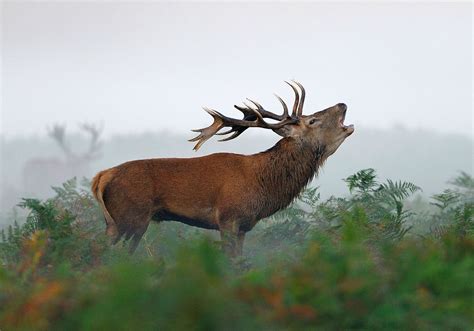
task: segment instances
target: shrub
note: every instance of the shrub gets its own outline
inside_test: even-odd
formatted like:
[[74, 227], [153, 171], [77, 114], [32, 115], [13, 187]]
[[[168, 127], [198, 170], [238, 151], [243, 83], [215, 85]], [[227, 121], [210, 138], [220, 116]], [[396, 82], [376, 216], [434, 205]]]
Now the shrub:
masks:
[[[406, 208], [406, 199], [419, 190], [415, 184], [397, 181], [378, 182], [375, 171], [367, 168], [345, 179], [351, 194], [345, 198], [332, 197], [322, 202], [316, 188], [307, 190], [290, 208], [261, 223], [250, 233], [243, 260], [229, 261], [221, 252], [217, 240], [207, 232], [171, 222], [152, 227], [135, 255], [129, 256], [120, 245], [111, 249], [105, 237], [102, 216], [90, 193], [74, 179], [55, 189], [57, 195], [49, 200], [24, 199], [20, 206], [30, 211], [24, 223], [15, 222], [3, 232], [0, 244], [0, 326], [8, 330], [101, 330], [105, 329], [180, 330], [246, 330], [381, 329], [385, 330], [418, 329], [424, 330], [439, 329], [471, 330], [474, 324], [474, 286], [471, 280], [474, 270], [473, 193], [472, 178], [464, 173], [450, 183], [453, 187], [433, 197], [433, 212], [427, 216]], [[437, 226], [416, 236], [408, 222], [434, 222]]]

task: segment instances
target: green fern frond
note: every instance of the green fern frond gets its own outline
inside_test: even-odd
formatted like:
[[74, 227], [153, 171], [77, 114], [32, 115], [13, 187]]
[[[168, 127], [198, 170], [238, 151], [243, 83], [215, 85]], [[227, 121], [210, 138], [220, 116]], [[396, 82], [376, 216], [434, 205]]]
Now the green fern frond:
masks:
[[347, 183], [350, 193], [352, 193], [355, 189], [362, 192], [366, 192], [372, 189], [377, 186], [376, 175], [375, 170], [371, 168], [361, 170], [343, 180]]
[[474, 190], [474, 178], [470, 175], [464, 171], [460, 171], [458, 177], [457, 177], [450, 181], [448, 183], [455, 186], [455, 187], [468, 190]]

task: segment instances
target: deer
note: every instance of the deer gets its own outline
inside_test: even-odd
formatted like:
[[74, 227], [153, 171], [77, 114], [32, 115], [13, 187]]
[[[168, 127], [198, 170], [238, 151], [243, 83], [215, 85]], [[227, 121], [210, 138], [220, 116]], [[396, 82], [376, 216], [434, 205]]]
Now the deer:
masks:
[[271, 130], [282, 137], [274, 146], [265, 151], [250, 155], [227, 153], [216, 153], [200, 157], [184, 158], [156, 158], [130, 161], [99, 172], [92, 181], [92, 191], [103, 212], [106, 225], [106, 233], [114, 244], [123, 239], [130, 242], [129, 250], [132, 255], [151, 222], [176, 221], [192, 226], [219, 231], [224, 252], [231, 257], [241, 257], [245, 235], [261, 220], [288, 206], [302, 191], [313, 178], [328, 157], [334, 153], [348, 136], [354, 132], [354, 125], [344, 125], [347, 106], [341, 103], [309, 115], [302, 115], [306, 92], [301, 83], [284, 81], [292, 88], [295, 97], [291, 114], [285, 101], [275, 94], [283, 109], [282, 115], [267, 110], [259, 103], [250, 99], [241, 106], [233, 106], [243, 114], [242, 119], [228, 117], [214, 109], [202, 108], [213, 117], [213, 122], [210, 126], [196, 130], [197, 136], [188, 141], [196, 142], [194, 147], [196, 151], [209, 139], [215, 135], [224, 135], [223, 141], [234, 139], [250, 128], [261, 128]]
[[101, 143], [100, 138], [102, 131], [102, 127], [97, 125], [86, 123], [80, 125], [81, 130], [91, 138], [85, 151], [81, 153], [74, 152], [70, 147], [66, 140], [66, 127], [63, 125], [56, 124], [49, 128], [47, 132], [49, 137], [55, 141], [64, 154], [64, 158], [53, 157], [33, 158], [27, 161], [23, 168], [23, 180], [24, 190], [35, 193], [40, 196], [47, 196], [51, 194], [50, 189], [51, 185], [58, 185], [74, 176], [85, 175], [90, 171], [89, 166], [91, 162], [99, 158], [101, 154]]

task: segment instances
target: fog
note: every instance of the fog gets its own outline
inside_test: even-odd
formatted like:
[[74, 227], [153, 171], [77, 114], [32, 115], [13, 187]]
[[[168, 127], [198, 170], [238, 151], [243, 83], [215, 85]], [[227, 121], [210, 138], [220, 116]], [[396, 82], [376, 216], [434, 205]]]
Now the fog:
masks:
[[5, 136], [44, 134], [45, 127], [55, 121], [74, 125], [78, 121], [106, 122], [106, 135], [117, 133], [165, 130], [184, 132], [207, 123], [209, 119], [199, 108], [204, 105], [232, 113], [232, 105], [248, 97], [257, 99], [270, 108], [280, 107], [272, 92], [289, 97], [291, 91], [281, 81], [294, 78], [302, 82], [308, 91], [306, 111], [313, 112], [342, 101], [349, 105], [348, 120], [360, 126], [386, 128], [398, 124], [411, 128], [472, 135], [472, 54], [471, 3], [465, 3], [258, 3], [131, 3], [83, 2], [79, 3], [37, 2], [2, 2], [3, 117], [2, 130]]
[[96, 171], [133, 158], [203, 155], [215, 151], [253, 153], [270, 147], [279, 139], [273, 133], [253, 128], [234, 141], [227, 143], [207, 142], [199, 153], [192, 153], [189, 130], [209, 125], [211, 118], [199, 108], [206, 105], [232, 116], [240, 115], [231, 107], [248, 97], [258, 100], [269, 109], [279, 112], [281, 107], [271, 93], [276, 92], [290, 102], [292, 93], [282, 80], [295, 79], [303, 83], [307, 91], [305, 112], [310, 113], [343, 101], [349, 106], [346, 123], [355, 123], [356, 131], [327, 163], [316, 183], [326, 195], [344, 192], [343, 178], [362, 168], [375, 167], [382, 177], [410, 180], [423, 187], [427, 196], [443, 188], [447, 180], [461, 170], [472, 173], [473, 152], [472, 83], [472, 3], [325, 3], [177, 3], [153, 2], [133, 3], [77, 2], [2, 2], [1, 26], [2, 30], [1, 61], [2, 210], [8, 210], [22, 195], [42, 195], [51, 189], [25, 187], [25, 167], [28, 162], [42, 160], [65, 162], [64, 154], [47, 134], [47, 128], [58, 123], [66, 126], [66, 139], [76, 153], [87, 151], [88, 137], [77, 128], [80, 122], [103, 124], [101, 156], [78, 170], [77, 175], [90, 177]]

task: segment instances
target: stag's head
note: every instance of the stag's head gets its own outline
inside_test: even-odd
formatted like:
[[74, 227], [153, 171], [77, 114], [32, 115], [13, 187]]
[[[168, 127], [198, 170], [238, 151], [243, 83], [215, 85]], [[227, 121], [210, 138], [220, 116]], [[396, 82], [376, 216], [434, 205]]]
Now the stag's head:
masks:
[[97, 126], [92, 124], [84, 123], [80, 127], [83, 132], [90, 136], [90, 141], [88, 149], [84, 153], [80, 154], [76, 153], [72, 151], [69, 145], [66, 141], [66, 136], [65, 131], [66, 129], [64, 125], [55, 124], [52, 129], [48, 129], [48, 134], [59, 146], [64, 153], [66, 157], [66, 161], [69, 163], [76, 164], [83, 162], [87, 163], [96, 159], [100, 157], [100, 150], [102, 144], [99, 139], [103, 128], [102, 126]]
[[301, 143], [316, 146], [324, 146], [326, 156], [333, 154], [346, 138], [354, 132], [354, 125], [344, 125], [345, 115], [348, 107], [342, 103], [340, 103], [326, 109], [314, 113], [310, 115], [301, 115], [297, 123], [285, 126], [276, 132], [285, 137], [290, 136], [301, 141]]
[[[202, 144], [215, 134], [220, 135], [231, 135], [219, 141], [227, 141], [235, 138], [250, 127], [259, 127], [273, 130], [276, 133], [284, 137], [292, 137], [303, 145], [308, 146], [324, 146], [326, 156], [333, 154], [346, 138], [354, 132], [353, 125], [345, 126], [344, 122], [347, 106], [341, 103], [310, 115], [302, 115], [305, 98], [305, 90], [300, 83], [293, 81], [292, 83], [286, 82], [294, 91], [295, 97], [291, 114], [289, 113], [287, 104], [277, 95], [276, 96], [283, 108], [283, 114], [279, 115], [266, 110], [258, 102], [248, 99], [251, 105], [244, 103], [245, 107], [237, 106], [233, 106], [244, 114], [243, 120], [230, 118], [214, 110], [204, 108], [215, 120], [209, 127], [192, 131], [201, 133], [197, 136], [189, 141], [198, 141], [193, 149], [198, 150]], [[224, 132], [218, 132], [225, 127], [231, 128]], [[267, 122], [265, 118], [275, 120], [272, 122]]]

